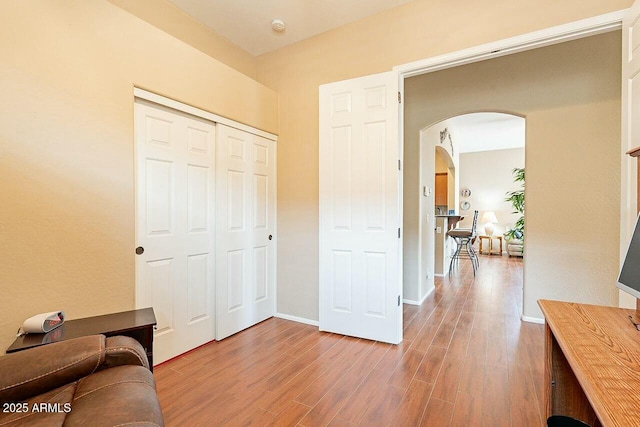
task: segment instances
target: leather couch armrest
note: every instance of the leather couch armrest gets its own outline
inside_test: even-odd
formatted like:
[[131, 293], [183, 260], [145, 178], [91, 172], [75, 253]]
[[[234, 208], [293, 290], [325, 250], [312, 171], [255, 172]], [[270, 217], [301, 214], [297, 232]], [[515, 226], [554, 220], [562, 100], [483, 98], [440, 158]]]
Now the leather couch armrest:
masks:
[[41, 346], [0, 357], [0, 402], [18, 402], [75, 381], [93, 372], [104, 362], [105, 352], [105, 335], [92, 335]]
[[145, 351], [140, 343], [133, 338], [125, 336], [115, 336], [106, 338], [105, 361], [100, 368], [100, 370], [122, 365], [138, 365], [149, 369], [149, 362]]

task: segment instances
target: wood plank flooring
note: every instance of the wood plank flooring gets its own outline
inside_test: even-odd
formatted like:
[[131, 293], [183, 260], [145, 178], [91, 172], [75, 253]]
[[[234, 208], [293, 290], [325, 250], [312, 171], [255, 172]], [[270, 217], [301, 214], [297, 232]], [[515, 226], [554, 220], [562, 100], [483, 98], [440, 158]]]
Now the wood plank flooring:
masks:
[[522, 294], [522, 261], [518, 258], [482, 256], [480, 269], [474, 278], [468, 262], [461, 262], [461, 269], [448, 278], [436, 278], [436, 289], [421, 306], [404, 305], [404, 341], [398, 346], [321, 332], [315, 327], [275, 318], [266, 321], [220, 342], [211, 343], [155, 368], [154, 375], [167, 426], [267, 425], [290, 426], [495, 426], [543, 426], [542, 406], [543, 352], [544, 326], [520, 321]]

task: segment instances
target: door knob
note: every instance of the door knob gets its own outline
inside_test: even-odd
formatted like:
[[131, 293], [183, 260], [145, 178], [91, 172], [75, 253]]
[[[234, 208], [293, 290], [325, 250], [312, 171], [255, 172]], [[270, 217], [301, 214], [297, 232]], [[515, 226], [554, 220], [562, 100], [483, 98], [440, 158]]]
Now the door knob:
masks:
[[144, 253], [144, 248], [141, 246], [140, 246], [135, 249], [135, 253], [138, 255], [140, 255]]
[[268, 238], [270, 240], [272, 240], [272, 235], [269, 235]]

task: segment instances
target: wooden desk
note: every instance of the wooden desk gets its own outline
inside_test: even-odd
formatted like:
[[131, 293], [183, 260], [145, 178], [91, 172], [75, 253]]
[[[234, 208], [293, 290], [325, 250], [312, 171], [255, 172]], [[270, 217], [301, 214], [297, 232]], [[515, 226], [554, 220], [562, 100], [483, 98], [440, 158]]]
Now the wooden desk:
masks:
[[640, 426], [640, 334], [628, 319], [631, 314], [636, 322], [640, 323], [636, 311], [618, 308], [544, 300], [538, 300], [546, 321], [545, 346], [545, 404], [547, 415], [565, 415], [573, 417], [594, 426], [614, 426], [625, 427]]
[[107, 336], [124, 335], [136, 339], [146, 351], [150, 366], [153, 371], [153, 328], [156, 324], [153, 308], [142, 309], [66, 321], [59, 327], [45, 334], [28, 334], [18, 337], [5, 352], [10, 353], [46, 344], [89, 335], [100, 334]]
[[[491, 255], [493, 254], [502, 255], [503, 245], [503, 236], [501, 235], [494, 235], [490, 236], [480, 235], [477, 237], [480, 239], [479, 248], [479, 253], [482, 253], [483, 249], [483, 240], [488, 239], [489, 241], [489, 248], [487, 254]], [[499, 252], [494, 252], [493, 249], [493, 239], [495, 239], [499, 241], [499, 248], [500, 248]]]

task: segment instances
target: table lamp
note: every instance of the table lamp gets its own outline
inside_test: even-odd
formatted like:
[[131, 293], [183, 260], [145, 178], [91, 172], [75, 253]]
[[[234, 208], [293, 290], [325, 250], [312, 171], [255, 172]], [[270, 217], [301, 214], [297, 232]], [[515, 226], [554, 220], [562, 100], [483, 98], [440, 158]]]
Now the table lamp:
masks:
[[494, 232], [494, 224], [498, 223], [498, 221], [494, 212], [492, 211], [487, 211], [483, 214], [482, 218], [482, 222], [485, 223], [484, 229], [487, 236], [492, 236]]

